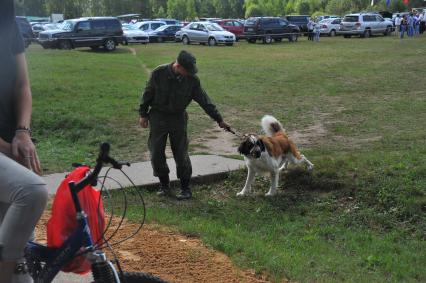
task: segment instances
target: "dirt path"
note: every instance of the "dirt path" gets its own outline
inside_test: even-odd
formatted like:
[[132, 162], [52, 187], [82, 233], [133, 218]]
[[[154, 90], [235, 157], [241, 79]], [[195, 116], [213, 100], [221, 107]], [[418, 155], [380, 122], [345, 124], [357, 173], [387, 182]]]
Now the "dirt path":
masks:
[[[268, 282], [265, 277], [258, 274], [251, 270], [242, 270], [233, 265], [229, 258], [222, 253], [213, 250], [206, 247], [199, 239], [187, 237], [176, 233], [164, 226], [152, 225], [144, 225], [143, 229], [133, 238], [114, 248], [125, 271], [141, 271], [151, 273], [171, 282], [180, 282], [184, 283], [197, 282], [233, 282], [237, 283], [244, 282], [251, 283], [258, 282]], [[45, 242], [46, 227], [50, 212], [44, 214], [37, 227], [36, 236], [38, 241]], [[126, 223], [117, 236], [119, 239], [135, 231], [136, 224]]]

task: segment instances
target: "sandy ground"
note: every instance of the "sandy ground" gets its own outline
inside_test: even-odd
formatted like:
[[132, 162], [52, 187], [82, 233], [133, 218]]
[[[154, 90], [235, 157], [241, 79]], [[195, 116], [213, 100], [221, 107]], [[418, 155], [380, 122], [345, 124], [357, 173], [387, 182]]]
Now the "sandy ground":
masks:
[[[207, 247], [197, 238], [191, 238], [177, 233], [166, 227], [157, 225], [144, 225], [141, 231], [133, 238], [115, 247], [114, 248], [124, 271], [141, 271], [150, 273], [158, 276], [170, 282], [183, 282], [181, 283], [199, 282], [269, 282], [264, 275], [257, 274], [252, 270], [241, 270], [234, 265], [227, 256], [222, 253], [213, 250]], [[50, 212], [46, 212], [43, 216], [38, 225], [36, 235], [38, 241], [45, 242], [46, 228], [47, 222], [50, 216]], [[134, 232], [138, 225], [130, 223], [125, 223], [117, 235], [115, 239], [119, 239]]]

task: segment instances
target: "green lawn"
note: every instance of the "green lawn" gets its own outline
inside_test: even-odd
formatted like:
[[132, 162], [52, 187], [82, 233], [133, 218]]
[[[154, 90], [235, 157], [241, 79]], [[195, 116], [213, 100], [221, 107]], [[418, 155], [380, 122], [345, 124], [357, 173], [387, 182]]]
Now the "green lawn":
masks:
[[[184, 46], [174, 43], [164, 44], [132, 45], [136, 56], [125, 46], [112, 53], [94, 52], [84, 49], [68, 51], [46, 50], [31, 45], [27, 53], [34, 100], [33, 127], [45, 173], [69, 170], [69, 164], [76, 161], [92, 163], [100, 141], [110, 141], [115, 156], [132, 161], [142, 160], [146, 147], [147, 132], [137, 127], [139, 97], [147, 79], [149, 71], [159, 64], [171, 62], [183, 47], [196, 55], [202, 83], [225, 117], [240, 132], [259, 132], [259, 120], [265, 114], [271, 114], [278, 118], [289, 132], [303, 133], [306, 138], [302, 151], [316, 166], [311, 175], [296, 169], [282, 176], [281, 187], [286, 189], [274, 200], [261, 197], [269, 182], [259, 177], [256, 183], [257, 197], [240, 200], [233, 196], [243, 187], [245, 171], [233, 173], [223, 182], [195, 187], [195, 200], [185, 203], [159, 199], [153, 194], [147, 193], [148, 220], [174, 226], [183, 232], [200, 236], [205, 243], [228, 254], [237, 264], [269, 274], [270, 278], [278, 282], [284, 277], [301, 282], [385, 282], [426, 282], [426, 162], [426, 92], [424, 83], [426, 59], [426, 35], [419, 38], [399, 40], [393, 37], [376, 37], [368, 39], [321, 38], [321, 42], [313, 43], [302, 39], [297, 43], [286, 42], [268, 45], [240, 42], [233, 47]], [[214, 125], [197, 105], [190, 105], [190, 138], [196, 137]]]

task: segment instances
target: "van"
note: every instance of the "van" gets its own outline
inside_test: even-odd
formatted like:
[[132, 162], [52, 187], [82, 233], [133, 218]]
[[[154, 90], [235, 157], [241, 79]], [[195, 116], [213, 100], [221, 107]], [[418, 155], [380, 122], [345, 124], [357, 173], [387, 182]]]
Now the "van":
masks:
[[58, 30], [51, 30], [40, 32], [39, 35], [38, 41], [42, 46], [44, 48], [48, 48], [71, 49], [81, 47], [89, 47], [93, 49], [96, 49], [102, 46], [108, 51], [112, 51], [116, 49], [116, 46], [123, 42], [123, 32], [121, 24], [117, 18], [113, 17], [95, 17], [91, 18], [84, 18], [65, 20]]

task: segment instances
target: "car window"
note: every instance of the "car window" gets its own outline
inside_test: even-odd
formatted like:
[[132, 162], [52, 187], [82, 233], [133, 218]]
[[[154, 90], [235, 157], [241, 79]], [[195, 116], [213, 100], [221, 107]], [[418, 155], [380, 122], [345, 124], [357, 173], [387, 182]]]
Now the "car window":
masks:
[[368, 15], [364, 15], [363, 17], [363, 21], [366, 22], [372, 22], [376, 21], [376, 17], [374, 16]]
[[233, 21], [225, 21], [224, 24], [226, 26], [233, 26], [233, 24], [234, 26]]
[[384, 21], [383, 17], [378, 15], [376, 17], [377, 21]]
[[145, 31], [149, 29], [149, 24], [147, 23], [145, 24], [144, 24], [139, 28]]
[[95, 30], [104, 30], [106, 29], [106, 25], [105, 21], [101, 20], [95, 20], [97, 21], [92, 21], [92, 28]]
[[208, 23], [210, 24], [205, 24], [205, 28], [210, 31], [223, 31], [224, 29], [220, 26], [218, 24], [212, 23]]
[[198, 24], [194, 23], [190, 25], [189, 28], [189, 29], [196, 30], [198, 28]]
[[78, 25], [77, 30], [81, 30], [86, 31], [90, 30], [90, 22], [86, 21], [82, 21], [84, 22], [79, 22]]
[[279, 21], [279, 25], [282, 26], [287, 26], [288, 24], [288, 22], [284, 20], [280, 19]]
[[239, 27], [242, 26], [244, 25], [242, 23], [238, 21], [234, 21], [233, 23], [235, 24], [233, 25]]
[[110, 29], [119, 30], [121, 27], [121, 25], [119, 21], [117, 20], [111, 19], [113, 20], [109, 20], [103, 21], [108, 29]]
[[345, 22], [358, 22], [358, 16], [354, 15], [356, 16], [345, 16], [343, 20]]
[[165, 24], [161, 23], [152, 23], [151, 25], [151, 29], [155, 30], [156, 29], [161, 26]]
[[246, 20], [245, 24], [248, 25], [253, 25], [257, 22], [257, 18], [250, 18]]
[[340, 24], [341, 22], [341, 20], [339, 19], [335, 20], [334, 21], [333, 19], [332, 24]]

